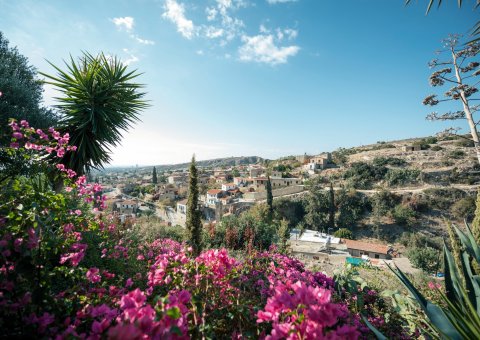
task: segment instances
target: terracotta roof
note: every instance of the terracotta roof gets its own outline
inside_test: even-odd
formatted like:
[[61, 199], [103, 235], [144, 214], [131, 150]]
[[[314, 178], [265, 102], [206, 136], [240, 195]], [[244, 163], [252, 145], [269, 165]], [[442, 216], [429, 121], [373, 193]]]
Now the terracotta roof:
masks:
[[352, 249], [364, 251], [368, 252], [372, 252], [382, 254], [387, 254], [389, 249], [389, 247], [385, 245], [381, 245], [375, 244], [359, 241], [345, 239], [344, 241], [346, 244], [348, 249]]
[[189, 199], [185, 199], [178, 201], [177, 204], [186, 205], [188, 200]]
[[212, 190], [208, 190], [207, 193], [211, 195], [216, 195], [224, 190], [218, 189], [210, 189]]

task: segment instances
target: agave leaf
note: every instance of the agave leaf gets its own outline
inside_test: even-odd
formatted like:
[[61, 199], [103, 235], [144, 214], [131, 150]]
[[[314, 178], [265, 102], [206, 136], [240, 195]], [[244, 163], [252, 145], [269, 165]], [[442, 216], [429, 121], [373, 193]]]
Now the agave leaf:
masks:
[[426, 314], [435, 330], [451, 339], [460, 339], [462, 338], [458, 331], [455, 328], [445, 313], [440, 307], [429, 301], [415, 288], [411, 282], [402, 271], [395, 266], [395, 269], [388, 264], [387, 263], [388, 268], [398, 277], [401, 282], [419, 304]]
[[448, 249], [444, 240], [444, 252], [445, 274], [445, 281], [446, 295], [452, 302], [461, 303], [461, 295], [462, 297], [461, 290], [462, 282], [460, 277], [459, 277], [455, 262], [453, 257], [451, 253]]
[[386, 340], [387, 338], [378, 330], [370, 323], [364, 315], [361, 315], [361, 317], [363, 321], [367, 326], [375, 335], [379, 340]]
[[467, 233], [465, 233], [459, 229], [456, 225], [452, 224], [453, 227], [466, 250], [469, 254], [477, 260], [477, 262], [480, 262], [480, 248], [475, 241], [475, 240], [467, 223], [465, 223]]

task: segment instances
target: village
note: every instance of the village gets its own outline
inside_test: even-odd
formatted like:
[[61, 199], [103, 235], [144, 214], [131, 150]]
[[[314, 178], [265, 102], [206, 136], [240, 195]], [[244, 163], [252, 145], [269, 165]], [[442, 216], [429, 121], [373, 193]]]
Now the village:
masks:
[[[306, 155], [296, 156], [294, 162], [300, 166], [286, 172], [280, 167], [269, 167], [264, 164], [255, 164], [215, 167], [199, 167], [198, 183], [200, 191], [199, 205], [205, 225], [216, 224], [225, 216], [238, 215], [255, 205], [266, 201], [266, 190], [267, 180], [271, 182], [273, 199], [300, 197], [308, 192], [305, 187], [305, 181], [316, 176], [324, 170], [338, 167], [332, 160], [331, 152], [310, 156]], [[127, 170], [105, 172], [98, 178], [108, 198], [108, 205], [115, 217], [123, 223], [133, 224], [139, 216], [156, 216], [166, 225], [184, 228], [186, 221], [187, 201], [186, 197], [188, 186], [189, 173], [187, 168], [163, 172], [158, 175], [157, 183], [153, 180], [152, 169], [134, 168]], [[406, 272], [415, 273], [419, 270], [412, 267], [407, 257], [402, 257], [392, 245], [342, 239], [333, 236], [333, 230], [323, 228], [323, 230], [290, 230], [290, 253], [309, 266], [321, 265], [325, 270], [332, 273], [336, 269], [343, 267], [346, 262], [355, 265], [364, 264], [385, 268], [385, 263], [394, 263]], [[416, 146], [404, 145], [400, 148], [403, 153], [421, 150]]]

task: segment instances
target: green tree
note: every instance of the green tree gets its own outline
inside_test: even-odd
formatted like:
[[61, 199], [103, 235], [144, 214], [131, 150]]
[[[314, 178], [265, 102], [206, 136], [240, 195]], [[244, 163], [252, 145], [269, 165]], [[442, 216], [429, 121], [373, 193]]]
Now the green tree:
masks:
[[279, 225], [277, 229], [277, 233], [279, 252], [283, 254], [287, 253], [289, 236], [290, 236], [288, 222], [288, 221], [284, 219], [282, 220], [281, 220]]
[[266, 198], [269, 211], [269, 215], [273, 218], [273, 211], [274, 213], [273, 206], [273, 197], [271, 181], [269, 175], [268, 178], [266, 185], [266, 194], [267, 198]]
[[336, 202], [337, 200], [337, 208], [338, 212], [337, 221], [337, 226], [347, 228], [349, 229], [353, 227], [362, 216], [364, 212], [365, 208], [365, 203], [362, 195], [353, 189], [349, 190], [342, 189], [338, 192]]
[[407, 256], [411, 262], [413, 266], [422, 270], [428, 273], [432, 273], [436, 271], [439, 267], [439, 263], [441, 259], [441, 252], [434, 248], [427, 246], [423, 247], [418, 247], [412, 248], [407, 251]]
[[480, 244], [480, 191], [478, 191], [477, 196], [476, 204], [476, 208], [473, 222], [472, 223], [472, 233], [476, 241], [476, 242]]
[[128, 71], [126, 66], [117, 57], [111, 58], [101, 54], [94, 56], [85, 52], [76, 62], [71, 56], [69, 64], [65, 62], [67, 70], [65, 71], [52, 64], [58, 74], [53, 76], [42, 73], [47, 79], [46, 83], [52, 85], [62, 94], [56, 107], [61, 112], [60, 129], [65, 132], [69, 132], [71, 144], [77, 146], [77, 151], [73, 154], [67, 153], [61, 162], [79, 174], [87, 173], [91, 168], [100, 168], [111, 160], [110, 150], [121, 141], [122, 132], [128, 130], [134, 122], [139, 121], [139, 113], [148, 106], [144, 99], [145, 93], [140, 91], [144, 86], [131, 81], [140, 75], [136, 71]]
[[354, 238], [353, 232], [346, 228], [340, 228], [339, 230], [335, 231], [334, 236], [340, 238], [344, 239], [348, 239], [353, 240]]
[[9, 118], [13, 118], [17, 120], [27, 120], [32, 127], [44, 129], [56, 125], [58, 118], [54, 112], [45, 108], [41, 105], [43, 89], [42, 85], [37, 76], [35, 68], [29, 64], [28, 59], [19, 53], [16, 47], [9, 47], [9, 42], [0, 31], [0, 140], [0, 145], [4, 145], [10, 141], [10, 129], [8, 125]]
[[335, 202], [335, 195], [332, 182], [331, 184], [330, 182], [329, 193], [329, 211], [328, 224], [328, 228], [334, 228], [335, 226], [335, 209], [336, 211]]
[[329, 200], [329, 196], [327, 192], [321, 187], [320, 183], [315, 183], [310, 189], [305, 199], [305, 209], [306, 213], [305, 218], [305, 223], [312, 229], [320, 231], [325, 228], [328, 223]]
[[157, 184], [158, 182], [156, 167], [154, 165], [152, 173], [152, 182], [153, 184]]
[[195, 163], [195, 156], [193, 156], [190, 167], [189, 180], [189, 188], [187, 201], [186, 222], [186, 227], [188, 235], [188, 243], [192, 246], [193, 250], [193, 254], [197, 256], [201, 252], [202, 248], [202, 228], [201, 213], [199, 209], [198, 202], [199, 193], [198, 188], [198, 176], [197, 169]]

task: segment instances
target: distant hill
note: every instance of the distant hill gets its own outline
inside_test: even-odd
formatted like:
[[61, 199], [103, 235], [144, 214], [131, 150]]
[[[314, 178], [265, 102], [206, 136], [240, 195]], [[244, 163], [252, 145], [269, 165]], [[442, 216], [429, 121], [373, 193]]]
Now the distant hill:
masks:
[[[241, 156], [239, 157], [217, 158], [215, 159], [198, 161], [196, 162], [197, 166], [202, 167], [227, 167], [243, 165], [256, 164], [263, 162], [263, 158], [256, 156]], [[160, 171], [174, 170], [187, 169], [190, 165], [190, 161], [185, 163], [176, 164], [170, 165], [160, 165], [156, 166], [157, 170]]]

